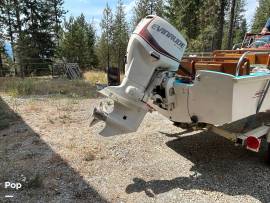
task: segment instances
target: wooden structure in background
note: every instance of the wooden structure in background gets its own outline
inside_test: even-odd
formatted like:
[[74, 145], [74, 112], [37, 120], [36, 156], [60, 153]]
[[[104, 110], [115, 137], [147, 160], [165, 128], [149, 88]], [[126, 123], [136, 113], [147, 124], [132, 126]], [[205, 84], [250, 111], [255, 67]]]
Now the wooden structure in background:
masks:
[[67, 77], [69, 79], [80, 79], [81, 77], [81, 72], [77, 63], [55, 63], [57, 64], [53, 64], [52, 71], [52, 76], [55, 77], [62, 77], [60, 76]]

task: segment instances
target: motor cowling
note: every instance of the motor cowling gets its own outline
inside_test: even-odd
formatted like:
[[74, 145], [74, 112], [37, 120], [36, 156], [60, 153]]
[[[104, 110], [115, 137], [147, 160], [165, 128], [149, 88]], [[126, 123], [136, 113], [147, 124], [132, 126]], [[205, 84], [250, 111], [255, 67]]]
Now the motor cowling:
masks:
[[138, 25], [130, 38], [127, 50], [127, 58], [125, 68], [125, 76], [121, 84], [122, 85], [108, 87], [100, 91], [103, 94], [114, 100], [114, 108], [110, 114], [102, 109], [95, 109], [93, 115], [94, 119], [100, 119], [106, 122], [106, 126], [100, 134], [106, 136], [127, 133], [136, 131], [149, 109], [147, 102], [152, 91], [151, 84], [155, 76], [155, 72], [170, 71], [177, 71], [179, 66], [180, 61], [184, 53], [187, 43], [180, 33], [171, 25], [163, 19], [157, 16], [150, 15], [143, 19]]

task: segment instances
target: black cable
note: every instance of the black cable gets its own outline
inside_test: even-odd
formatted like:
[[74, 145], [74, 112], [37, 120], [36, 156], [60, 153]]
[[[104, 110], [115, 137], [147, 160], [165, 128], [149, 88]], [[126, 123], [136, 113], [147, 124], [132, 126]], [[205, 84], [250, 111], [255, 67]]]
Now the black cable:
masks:
[[189, 91], [189, 87], [188, 89], [187, 102], [187, 108], [188, 114], [190, 118], [190, 120], [192, 120], [191, 117], [192, 117], [189, 110], [189, 94], [190, 96]]
[[263, 102], [269, 89], [270, 85], [270, 80], [268, 80], [263, 92], [262, 96], [259, 101], [259, 103], [256, 110], [256, 114], [259, 112]]

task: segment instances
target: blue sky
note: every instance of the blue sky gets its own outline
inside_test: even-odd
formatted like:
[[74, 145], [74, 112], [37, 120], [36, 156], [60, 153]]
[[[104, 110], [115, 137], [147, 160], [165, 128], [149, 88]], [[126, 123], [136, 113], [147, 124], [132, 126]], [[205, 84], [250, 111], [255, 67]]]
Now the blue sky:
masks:
[[[88, 18], [92, 18], [93, 17], [99, 19], [102, 15], [103, 10], [106, 5], [107, 1], [111, 8], [115, 8], [117, 3], [117, 0], [65, 0], [64, 7], [65, 9], [69, 11], [69, 14], [71, 14], [75, 16], [79, 15], [80, 13], [84, 13]], [[123, 0], [124, 5], [126, 9], [126, 11], [130, 11], [130, 10], [133, 6], [135, 4], [135, 0]]]
[[[117, 4], [117, 0], [65, 0], [64, 7], [68, 12], [67, 17], [71, 15], [74, 16], [79, 16], [82, 12], [86, 17], [86, 18], [90, 23], [94, 20], [96, 28], [99, 34], [100, 31], [99, 26], [100, 21], [102, 17], [103, 10], [105, 7], [107, 2], [112, 9], [115, 10]], [[133, 8], [135, 4], [135, 0], [123, 0], [124, 5], [125, 9], [125, 13], [127, 14], [127, 19], [130, 19], [132, 15], [132, 8]]]
[[251, 25], [251, 21], [255, 13], [256, 9], [256, 8], [258, 5], [258, 0], [246, 0], [247, 4], [246, 2], [246, 6], [245, 8], [246, 12], [245, 15], [249, 26]]

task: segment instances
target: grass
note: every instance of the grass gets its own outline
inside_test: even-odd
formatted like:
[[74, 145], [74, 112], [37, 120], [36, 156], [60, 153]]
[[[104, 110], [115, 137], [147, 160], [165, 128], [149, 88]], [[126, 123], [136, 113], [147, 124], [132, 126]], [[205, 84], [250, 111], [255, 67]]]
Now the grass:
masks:
[[[35, 77], [27, 78], [23, 79], [14, 77], [8, 78], [0, 78], [0, 92], [16, 97], [25, 96], [54, 96], [56, 95], [61, 96], [65, 96], [75, 98], [82, 98], [80, 97], [88, 98], [92, 98], [97, 97], [97, 94], [95, 84], [98, 83], [103, 84], [107, 84], [107, 73], [100, 71], [88, 71], [83, 74], [83, 79], [81, 80], [54, 79], [47, 77]], [[120, 76], [123, 78], [123, 75]]]
[[[92, 84], [98, 83], [103, 84], [107, 84], [107, 73], [106, 73], [102, 71], [88, 71], [84, 73], [83, 76], [85, 80], [90, 82]], [[120, 78], [121, 82], [124, 77], [123, 73], [122, 75], [121, 73]]]
[[103, 84], [107, 84], [107, 74], [105, 72], [97, 71], [87, 71], [89, 72], [85, 72], [83, 75], [83, 76], [85, 80], [90, 82], [92, 84], [98, 83]]
[[45, 95], [54, 95], [65, 96], [75, 98], [83, 97], [88, 98], [96, 97], [96, 89], [94, 85], [86, 81], [82, 80], [68, 80], [62, 79], [40, 78], [27, 78], [23, 79], [19, 78], [0, 78], [0, 92], [16, 97], [21, 96]]

